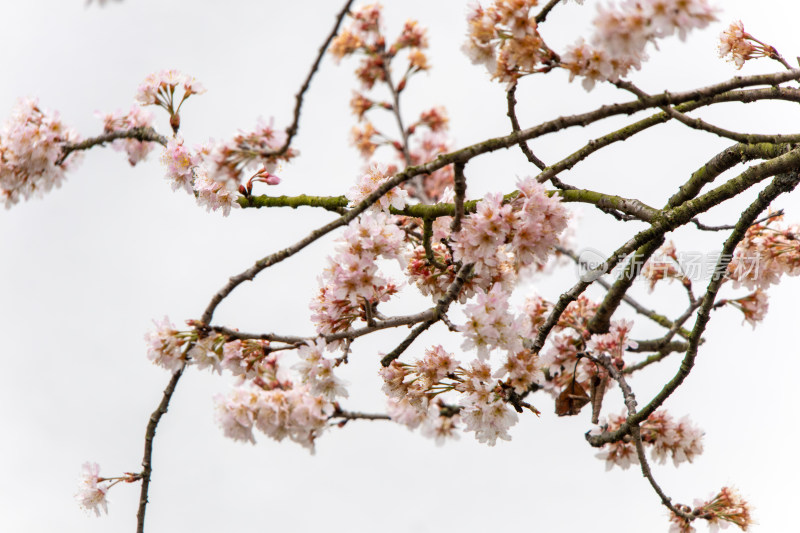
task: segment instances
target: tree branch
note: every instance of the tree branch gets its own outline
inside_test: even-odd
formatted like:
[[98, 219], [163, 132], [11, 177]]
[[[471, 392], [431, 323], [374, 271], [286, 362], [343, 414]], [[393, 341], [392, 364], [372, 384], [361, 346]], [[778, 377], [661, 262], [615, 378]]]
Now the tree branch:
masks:
[[148, 493], [152, 470], [152, 458], [153, 442], [157, 427], [163, 415], [167, 412], [170, 400], [181, 377], [185, 367], [181, 366], [172, 376], [168, 384], [163, 393], [162, 399], [158, 407], [151, 415], [147, 425], [145, 436], [145, 444], [141, 476], [142, 484], [140, 492], [140, 497], [137, 515], [137, 533], [143, 533], [146, 509], [148, 502]]

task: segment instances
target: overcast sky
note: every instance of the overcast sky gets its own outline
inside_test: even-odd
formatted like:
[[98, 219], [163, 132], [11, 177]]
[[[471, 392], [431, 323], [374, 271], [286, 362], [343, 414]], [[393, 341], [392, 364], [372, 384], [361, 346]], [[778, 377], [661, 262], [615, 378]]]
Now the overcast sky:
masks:
[[[213, 293], [256, 259], [292, 243], [333, 216], [311, 210], [239, 210], [227, 218], [202, 210], [185, 194], [171, 192], [156, 154], [132, 170], [121, 152], [92, 150], [59, 190], [0, 213], [0, 330], [3, 334], [0, 410], [6, 434], [0, 441], [0, 531], [84, 533], [134, 530], [139, 484], [112, 488], [108, 516], [88, 517], [73, 500], [82, 462], [97, 461], [104, 476], [140, 470], [145, 424], [170, 376], [148, 362], [143, 337], [154, 319], [167, 315], [177, 324], [199, 317]], [[489, 449], [468, 434], [442, 447], [397, 425], [356, 421], [319, 438], [316, 456], [290, 442], [278, 444], [262, 435], [254, 447], [225, 439], [214, 421], [212, 396], [229, 389], [230, 379], [188, 369], [157, 432], [147, 532], [367, 531], [396, 532], [516, 530], [626, 532], [668, 530], [666, 512], [637, 469], [608, 471], [584, 440], [590, 414], [558, 420], [547, 396], [534, 397], [542, 417], [523, 416], [508, 441]], [[6, 120], [18, 97], [33, 96], [86, 137], [99, 133], [103, 124], [93, 113], [129, 108], [138, 85], [150, 72], [173, 67], [199, 78], [209, 91], [188, 101], [182, 113], [182, 133], [190, 146], [254, 127], [257, 117], [273, 117], [281, 129], [291, 117], [293, 97], [341, 5], [339, 1], [187, 1], [131, 0], [87, 9], [81, 0], [34, 0], [0, 5], [0, 120]], [[733, 483], [754, 507], [758, 532], [796, 529], [797, 413], [798, 350], [795, 343], [797, 279], [772, 289], [770, 315], [756, 330], [742, 325], [740, 313], [727, 309], [715, 312], [691, 378], [666, 404], [675, 417], [687, 414], [705, 430], [705, 452], [693, 464], [654, 466], [655, 476], [675, 501], [689, 503]], [[409, 84], [405, 106], [409, 117], [433, 105], [447, 105], [456, 148], [508, 132], [504, 90], [459, 52], [465, 30], [465, 1], [385, 1], [389, 36], [409, 17], [429, 28], [432, 71]], [[274, 194], [343, 194], [357, 178], [363, 163], [348, 142], [354, 62], [325, 59], [308, 95], [296, 144], [302, 156], [284, 168]], [[662, 204], [687, 175], [729, 143], [672, 124], [600, 153], [565, 176], [571, 183]], [[716, 56], [716, 36], [733, 20], [742, 18], [748, 31], [778, 47], [788, 59], [800, 53], [795, 2], [729, 0], [719, 22], [684, 42], [670, 38], [633, 79], [648, 91], [679, 90], [721, 81], [740, 73]], [[219, 307], [214, 321], [248, 330], [311, 335], [308, 305], [333, 239], [328, 238], [240, 287]], [[522, 127], [625, 97], [603, 86], [588, 94], [561, 74], [522, 81], [518, 94]], [[358, 343], [343, 376], [353, 384], [347, 409], [382, 411], [377, 352], [390, 350], [406, 332], [400, 330]], [[726, 106], [702, 115], [724, 126], [766, 133], [796, 131], [798, 109], [788, 103]], [[470, 194], [512, 190], [518, 177], [535, 172], [515, 149], [470, 162]], [[576, 239], [577, 245], [609, 252], [641, 226], [616, 224], [585, 209]], [[593, 0], [583, 10], [572, 4], [555, 10], [541, 32], [556, 50], [588, 33]], [[625, 122], [612, 119], [598, 126], [544, 138], [532, 146], [545, 161], [554, 161]], [[570, 266], [522, 287], [517, 299], [534, 290], [552, 299], [576, 281]], [[641, 398], [649, 398], [678, 367], [677, 358], [632, 380]], [[636, 294], [675, 317], [680, 288], [667, 286], [650, 298], [641, 286]], [[686, 231], [674, 236], [681, 250], [719, 251], [721, 242]], [[461, 342], [435, 327], [415, 344], [416, 351], [437, 342], [456, 352]], [[745, 200], [709, 214], [708, 223], [732, 223]], [[789, 221], [800, 220], [796, 193], [780, 201]], [[780, 66], [764, 62], [743, 68], [743, 74], [777, 71]], [[656, 335], [658, 330], [638, 319], [637, 337]], [[615, 414], [623, 407], [616, 389], [607, 402]], [[412, 296], [407, 311], [429, 304]], [[160, 131], [167, 133], [166, 118], [156, 110]]]

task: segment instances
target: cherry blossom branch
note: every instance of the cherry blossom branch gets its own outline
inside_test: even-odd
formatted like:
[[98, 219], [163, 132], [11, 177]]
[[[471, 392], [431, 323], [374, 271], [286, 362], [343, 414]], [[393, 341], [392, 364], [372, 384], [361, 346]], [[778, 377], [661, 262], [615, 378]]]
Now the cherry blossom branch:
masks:
[[[400, 96], [401, 86], [395, 87], [392, 79], [391, 72], [388, 64], [391, 59], [388, 54], [384, 54], [384, 60], [382, 64], [382, 68], [385, 78], [385, 82], [389, 89], [392, 99], [392, 107], [391, 111], [395, 118], [401, 137], [401, 152], [405, 161], [407, 166], [411, 166], [412, 162], [409, 146], [409, 131], [405, 128], [402, 117], [400, 106]], [[412, 177], [415, 187], [415, 195], [425, 204], [429, 204], [431, 201], [426, 192], [420, 175]], [[406, 78], [400, 83], [403, 84]]]
[[400, 99], [398, 89], [394, 86], [390, 70], [387, 64], [387, 56], [382, 63], [382, 68], [385, 78], [385, 82], [389, 89], [392, 99], [392, 113], [395, 118], [401, 137], [402, 142], [401, 149], [402, 154], [407, 166], [411, 166], [411, 157], [409, 151], [408, 132], [404, 125], [400, 109]]
[[337, 16], [334, 26], [332, 30], [319, 50], [317, 56], [308, 73], [299, 91], [295, 96], [295, 104], [292, 124], [286, 128], [286, 139], [283, 145], [276, 150], [263, 153], [262, 156], [267, 157], [272, 157], [284, 155], [289, 148], [291, 143], [299, 128], [299, 122], [304, 96], [310, 86], [313, 77], [317, 71], [323, 57], [331, 42], [338, 32], [340, 26], [350, 7], [354, 0], [347, 0], [344, 6]]
[[167, 144], [167, 138], [159, 134], [151, 127], [137, 127], [126, 130], [112, 131], [95, 137], [89, 138], [77, 143], [65, 144], [62, 148], [62, 154], [54, 164], [61, 165], [71, 153], [78, 151], [87, 150], [97, 146], [101, 146], [106, 143], [121, 139], [134, 139], [143, 142], [156, 142], [164, 146]]
[[668, 206], [673, 207], [681, 204], [687, 200], [695, 197], [704, 186], [726, 171], [740, 163], [756, 159], [771, 159], [784, 154], [789, 149], [789, 145], [778, 145], [767, 143], [753, 145], [738, 143], [717, 154], [702, 167], [693, 173], [689, 180], [681, 186], [679, 191], [669, 199]]
[[[631, 347], [627, 348], [627, 352], [639, 353], [662, 350], [668, 353], [677, 352], [685, 352], [688, 348], [688, 344], [681, 341], [670, 341], [665, 344], [664, 345], [663, 338], [658, 339], [640, 340], [636, 341], [638, 345], [636, 348]], [[627, 370], [629, 366], [624, 369]]]
[[593, 446], [598, 447], [610, 442], [616, 442], [631, 432], [631, 428], [640, 423], [661, 406], [666, 399], [678, 388], [690, 373], [697, 355], [701, 336], [710, 318], [710, 313], [715, 304], [716, 295], [725, 279], [724, 275], [735, 248], [743, 238], [748, 228], [762, 211], [767, 209], [771, 202], [780, 195], [794, 190], [800, 182], [800, 173], [795, 169], [791, 169], [789, 173], [780, 173], [773, 180], [743, 212], [733, 231], [725, 242], [716, 266], [714, 275], [708, 285], [702, 300], [689, 341], [688, 349], [677, 373], [647, 405], [635, 415], [630, 415], [620, 427], [613, 432], [605, 432], [598, 435], [587, 435], [587, 441]]
[[140, 494], [139, 505], [137, 515], [137, 533], [143, 533], [146, 508], [148, 501], [148, 494], [150, 481], [152, 470], [152, 458], [153, 442], [157, 427], [163, 415], [167, 412], [170, 400], [181, 377], [185, 367], [181, 366], [172, 376], [168, 384], [163, 393], [162, 399], [156, 410], [152, 413], [148, 422], [145, 435], [145, 446], [143, 459], [141, 476], [142, 484]]
[[380, 320], [375, 320], [373, 325], [366, 326], [362, 328], [348, 330], [336, 333], [303, 337], [299, 336], [289, 336], [270, 333], [246, 333], [220, 326], [209, 326], [211, 330], [224, 335], [230, 339], [255, 339], [297, 345], [320, 338], [324, 338], [328, 342], [347, 339], [352, 340], [379, 330], [412, 325], [431, 319], [436, 316], [436, 309], [432, 308], [425, 311], [412, 315], [401, 316], [385, 318]]
[[[202, 323], [209, 324], [216, 308], [235, 288], [245, 281], [250, 281], [263, 270], [292, 256], [333, 230], [346, 225], [393, 188], [419, 174], [432, 172], [448, 164], [460, 162], [459, 156], [466, 161], [473, 157], [472, 151], [474, 147], [468, 147], [420, 165], [408, 167], [383, 183], [363, 200], [339, 218], [313, 231], [304, 238], [292, 245], [275, 253], [258, 260], [254, 265], [237, 275], [230, 277], [228, 283], [213, 296], [201, 318]], [[637, 200], [624, 199], [584, 190], [555, 191], [568, 202], [571, 198], [593, 200], [588, 203], [609, 202], [614, 208], [619, 210], [630, 209], [632, 213], [647, 217], [656, 211]], [[439, 209], [451, 217], [456, 207], [452, 204], [439, 204], [429, 205], [419, 204], [396, 212], [422, 218], [421, 211]], [[445, 163], [441, 162], [449, 156], [455, 160]], [[466, 209], [470, 202], [465, 202]]]
[[[602, 119], [621, 114], [632, 114], [647, 108], [669, 103], [678, 104], [698, 100], [702, 101], [693, 105], [698, 106], [721, 102], [740, 101], [752, 101], [758, 99], [778, 98], [792, 100], [800, 100], [800, 90], [781, 88], [762, 90], [756, 95], [734, 90], [755, 85], [775, 85], [800, 78], [800, 68], [789, 72], [743, 77], [735, 77], [728, 81], [681, 93], [666, 93], [654, 96], [654, 105], [647, 105], [639, 100], [625, 103], [605, 105], [591, 112], [575, 115], [561, 117], [518, 132], [501, 137], [492, 138], [440, 156], [427, 163], [407, 168], [382, 184], [373, 194], [378, 198], [394, 187], [420, 174], [431, 173], [450, 164], [460, 162], [465, 163], [476, 156], [511, 147], [524, 140], [528, 140], [575, 126], [585, 126]], [[542, 174], [536, 178], [546, 182], [548, 177]]]
[[425, 217], [427, 218], [423, 218], [423, 245], [427, 262], [433, 266], [440, 270], [446, 270], [447, 266], [437, 261], [435, 258], [433, 250], [431, 246], [431, 242], [433, 235], [433, 218]]
[[245, 208], [280, 207], [290, 207], [294, 209], [302, 206], [319, 207], [337, 213], [341, 215], [345, 213], [349, 200], [344, 196], [315, 196], [302, 194], [297, 196], [269, 196], [265, 195], [253, 196], [240, 196], [237, 200], [240, 206]]

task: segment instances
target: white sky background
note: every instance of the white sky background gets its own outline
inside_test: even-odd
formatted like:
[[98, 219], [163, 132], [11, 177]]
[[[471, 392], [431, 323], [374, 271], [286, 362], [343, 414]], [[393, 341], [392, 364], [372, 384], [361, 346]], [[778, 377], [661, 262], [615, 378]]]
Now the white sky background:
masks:
[[[188, 195], [171, 193], [155, 152], [146, 163], [131, 170], [122, 152], [91, 150], [60, 190], [0, 213], [0, 332], [3, 337], [0, 409], [5, 435], [0, 441], [0, 532], [92, 532], [133, 531], [140, 484], [112, 488], [108, 517], [87, 517], [73, 500], [81, 463], [96, 460], [105, 476], [140, 470], [145, 424], [170, 376], [147, 362], [143, 338], [153, 319], [167, 315], [176, 323], [199, 317], [214, 291], [257, 259], [290, 244], [333, 216], [310, 209], [242, 210], [225, 218], [197, 207]], [[225, 439], [213, 420], [212, 395], [227, 391], [231, 380], [191, 369], [185, 374], [156, 436], [147, 532], [366, 531], [395, 532], [517, 530], [667, 531], [667, 514], [637, 469], [606, 471], [582, 436], [591, 427], [588, 411], [569, 419], [557, 419], [548, 396], [534, 396], [542, 418], [526, 415], [512, 430], [513, 441], [488, 448], [468, 434], [442, 447], [400, 426], [356, 421], [319, 438], [315, 457], [291, 442], [279, 444], [262, 436], [254, 447]], [[274, 116], [280, 129], [290, 120], [293, 97], [341, 5], [339, 1], [239, 2], [134, 0], [86, 9], [80, 0], [4, 1], [0, 7], [0, 116], [5, 121], [18, 97], [33, 95], [86, 137], [102, 131], [94, 112], [129, 108], [139, 82], [150, 72], [173, 67], [197, 77], [209, 91], [189, 100], [182, 112], [182, 133], [189, 145], [251, 129], [259, 116]], [[754, 332], [733, 309], [715, 312], [692, 375], [666, 404], [673, 416], [688, 414], [706, 431], [704, 452], [693, 464], [654, 466], [656, 478], [676, 501], [690, 503], [733, 483], [754, 506], [758, 532], [796, 529], [797, 421], [796, 377], [800, 371], [794, 337], [798, 283], [793, 279], [770, 291], [772, 311]], [[405, 93], [406, 122], [424, 108], [446, 104], [456, 148], [508, 132], [504, 90], [459, 52], [465, 29], [463, 1], [385, 2], [390, 37], [408, 17], [429, 28], [432, 72], [413, 79]], [[354, 182], [363, 164], [347, 140], [354, 121], [348, 107], [356, 62], [325, 60], [308, 94], [295, 144], [302, 155], [282, 171], [283, 183], [259, 194], [341, 194]], [[730, 143], [671, 124], [599, 153], [564, 177], [576, 185], [633, 196], [659, 206], [693, 170]], [[719, 23], [682, 43], [671, 37], [633, 79], [647, 91], [679, 90], [721, 81], [738, 72], [716, 57], [716, 36], [732, 20], [741, 18], [750, 32], [777, 46], [788, 59], [800, 53], [794, 3], [729, 1]], [[214, 321], [253, 331], [312, 334], [307, 306], [332, 239], [328, 238], [238, 288], [218, 309]], [[626, 97], [602, 86], [589, 94], [559, 73], [522, 82], [518, 94], [522, 127]], [[408, 331], [404, 330], [357, 342], [344, 376], [354, 385], [346, 409], [383, 411], [376, 353], [389, 351]], [[796, 131], [798, 110], [789, 103], [732, 104], [704, 115], [724, 126], [761, 132]], [[533, 172], [517, 149], [475, 159], [466, 169], [473, 198], [489, 190], [512, 191], [516, 178]], [[592, 0], [555, 9], [541, 33], [556, 50], [588, 32]], [[641, 226], [619, 224], [585, 210], [577, 244], [610, 251]], [[531, 146], [546, 161], [554, 161], [625, 121], [609, 120], [597, 126], [541, 139]], [[652, 395], [680, 363], [675, 359], [632, 380], [642, 402]], [[550, 278], [521, 287], [552, 298], [575, 282], [569, 266]], [[649, 298], [675, 317], [686, 297], [678, 286], [665, 286]], [[436, 328], [406, 352], [410, 358], [435, 342], [457, 351], [461, 341]], [[683, 231], [682, 250], [719, 250], [721, 241]], [[710, 223], [732, 223], [745, 200], [704, 219]], [[780, 201], [790, 221], [800, 220], [796, 193]], [[776, 72], [780, 66], [763, 60], [741, 73]], [[617, 389], [606, 399], [611, 412], [621, 412]], [[639, 339], [659, 332], [639, 319]], [[167, 133], [165, 114], [157, 111], [161, 133]]]

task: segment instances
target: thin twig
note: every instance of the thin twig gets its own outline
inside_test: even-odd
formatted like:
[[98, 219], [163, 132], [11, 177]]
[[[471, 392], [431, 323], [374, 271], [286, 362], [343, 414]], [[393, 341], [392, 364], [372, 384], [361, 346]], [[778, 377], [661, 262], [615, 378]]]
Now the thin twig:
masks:
[[350, 7], [354, 0], [347, 0], [344, 6], [337, 16], [334, 26], [332, 30], [319, 50], [317, 56], [308, 73], [299, 91], [295, 96], [295, 104], [292, 124], [286, 128], [286, 139], [281, 147], [276, 150], [264, 152], [261, 155], [265, 157], [274, 157], [284, 155], [290, 147], [292, 141], [298, 130], [301, 111], [304, 95], [309, 88], [313, 77], [317, 71], [324, 55], [328, 47], [338, 32], [340, 26]]
[[[696, 226], [699, 229], [703, 231], [716, 231], [731, 230], [735, 228], [735, 225], [730, 225], [710, 226], [700, 223], [698, 220], [694, 219], [692, 221]], [[781, 209], [776, 212], [763, 217], [755, 221], [752, 225], [757, 225], [769, 220], [773, 218], [780, 217], [784, 215], [784, 211], [785, 210]]]
[[[507, 115], [512, 123], [512, 132], [519, 132], [520, 128], [516, 113], [516, 105], [517, 101], [515, 96], [517, 87], [516, 81], [507, 91]], [[547, 166], [544, 162], [539, 159], [531, 150], [526, 141], [520, 141], [518, 145], [529, 162], [533, 164], [541, 170], [544, 170]], [[554, 175], [551, 179], [551, 181], [555, 180], [560, 182]]]

